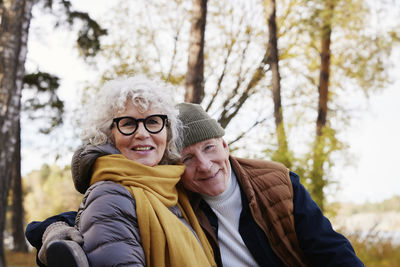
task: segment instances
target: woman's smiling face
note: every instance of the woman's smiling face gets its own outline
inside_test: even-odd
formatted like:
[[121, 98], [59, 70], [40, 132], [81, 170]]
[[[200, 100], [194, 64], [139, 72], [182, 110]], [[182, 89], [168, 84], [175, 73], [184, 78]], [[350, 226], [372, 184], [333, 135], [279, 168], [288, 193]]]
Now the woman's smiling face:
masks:
[[[145, 129], [143, 122], [139, 122], [137, 130], [131, 135], [122, 135], [114, 124], [112, 132], [116, 148], [127, 158], [136, 162], [149, 166], [154, 166], [159, 164], [165, 152], [167, 141], [167, 132], [166, 125], [159, 133], [153, 134]], [[138, 119], [142, 119], [152, 115], [161, 113], [158, 109], [151, 109], [151, 105], [148, 110], [142, 113], [138, 109], [131, 101], [127, 101], [126, 109], [121, 113], [117, 117], [128, 116]]]

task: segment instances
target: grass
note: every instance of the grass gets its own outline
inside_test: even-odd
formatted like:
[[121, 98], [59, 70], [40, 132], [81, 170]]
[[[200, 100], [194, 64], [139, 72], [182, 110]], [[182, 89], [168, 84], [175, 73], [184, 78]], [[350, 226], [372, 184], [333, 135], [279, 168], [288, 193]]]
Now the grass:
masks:
[[37, 266], [36, 261], [36, 252], [34, 251], [26, 253], [16, 252], [10, 251], [6, 251], [6, 262], [8, 267], [32, 267]]
[[362, 238], [356, 235], [348, 236], [358, 256], [363, 262], [365, 266], [372, 267], [389, 267], [400, 266], [400, 244], [395, 244], [389, 239], [385, 239], [380, 237], [378, 232], [372, 232], [366, 236]]

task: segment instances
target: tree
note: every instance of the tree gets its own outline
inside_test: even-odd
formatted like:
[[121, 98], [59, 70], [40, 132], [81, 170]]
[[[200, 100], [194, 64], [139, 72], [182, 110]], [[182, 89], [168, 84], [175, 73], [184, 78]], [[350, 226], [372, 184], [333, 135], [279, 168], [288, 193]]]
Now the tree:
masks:
[[[186, 64], [191, 56], [187, 52], [192, 40], [189, 25], [195, 26], [195, 23], [189, 23], [188, 10], [192, 10], [189, 5], [190, 1], [160, 1], [147, 1], [145, 6], [141, 1], [137, 1], [133, 4], [122, 1], [116, 4], [117, 13], [127, 15], [110, 17], [106, 23], [111, 33], [109, 42], [102, 53], [104, 61], [108, 63], [100, 73], [104, 73], [100, 82], [122, 75], [137, 73], [143, 73], [151, 77], [157, 77], [174, 84], [179, 95], [185, 95], [185, 83], [190, 77], [205, 81], [201, 83], [196, 82], [199, 88], [204, 87], [204, 98], [201, 102], [208, 111], [215, 113], [222, 126], [226, 127], [251, 97], [258, 92], [265, 85], [260, 83], [268, 70], [266, 47], [266, 35], [259, 34], [267, 30], [252, 26], [254, 17], [262, 18], [262, 5], [258, 0], [247, 3], [241, 0], [239, 4], [228, 2], [212, 2], [211, 13], [208, 13], [210, 2], [203, 9], [205, 18], [207, 11], [207, 33], [204, 37], [207, 44], [204, 48], [204, 79], [198, 72], [194, 77]], [[265, 52], [260, 56], [253, 53], [255, 47]], [[264, 117], [255, 123], [256, 125], [265, 119]], [[252, 12], [246, 13], [241, 10], [247, 10]], [[199, 45], [197, 52], [202, 51]], [[203, 97], [197, 97], [196, 102]], [[253, 48], [250, 53], [248, 47]]]
[[[206, 111], [219, 114], [217, 119], [223, 128], [227, 128], [231, 123], [234, 118], [238, 117], [243, 109], [246, 109], [246, 105], [253, 97], [253, 99], [269, 85], [265, 78], [270, 69], [269, 60], [268, 42], [265, 25], [259, 25], [260, 21], [254, 22], [254, 18], [263, 18], [262, 13], [263, 7], [261, 1], [252, 1], [244, 2], [241, 1], [233, 3], [219, 2], [214, 2], [213, 11], [208, 24], [209, 33], [208, 42], [206, 47], [207, 55], [207, 80], [209, 81], [208, 92], [212, 96], [205, 101], [206, 107]], [[254, 122], [247, 125], [247, 129], [240, 133], [230, 144], [230, 145], [239, 140], [251, 129], [255, 127], [265, 120], [265, 117], [261, 117]], [[241, 122], [253, 122], [250, 120], [246, 119]]]
[[329, 135], [324, 132], [326, 130], [328, 107], [329, 83], [330, 69], [331, 49], [330, 51], [332, 28], [332, 22], [334, 11], [334, 0], [324, 1], [326, 6], [322, 15], [321, 44], [321, 53], [320, 70], [318, 92], [319, 96], [318, 105], [318, 114], [316, 122], [316, 129], [313, 159], [313, 167], [311, 171], [311, 182], [312, 180], [311, 192], [316, 202], [323, 211], [324, 209], [324, 199], [325, 199], [323, 191], [327, 183], [324, 179], [324, 175], [323, 166], [326, 160], [326, 154], [324, 154], [324, 150], [326, 149], [325, 140]]
[[0, 53], [1, 57], [0, 66], [0, 133], [0, 265], [5, 266], [5, 260], [3, 240], [3, 232], [5, 224], [5, 218], [8, 193], [11, 179], [12, 161], [14, 157], [18, 134], [20, 102], [25, 59], [26, 59], [29, 24], [31, 17], [31, 12], [34, 1], [28, 0], [8, 0], [0, 2], [1, 17], [0, 34]]
[[13, 160], [12, 165], [12, 175], [11, 182], [12, 186], [11, 190], [12, 194], [12, 201], [11, 205], [12, 215], [11, 221], [12, 229], [13, 245], [14, 243], [13, 251], [26, 252], [28, 251], [28, 247], [26, 243], [24, 232], [24, 215], [22, 190], [21, 167], [21, 154], [20, 156], [21, 148], [21, 128], [19, 120], [18, 127], [16, 149]]
[[190, 1], [170, 0], [129, 1], [115, 1], [115, 8], [105, 14], [103, 23], [109, 30], [109, 37], [105, 41], [105, 45], [98, 58], [98, 62], [107, 62], [107, 64], [99, 64], [99, 83], [124, 75], [131, 74], [144, 74], [150, 77], [158, 78], [164, 80], [173, 85], [177, 85], [182, 89], [180, 93], [184, 94], [184, 86], [186, 78], [186, 72], [188, 60], [186, 54], [188, 50], [187, 44], [190, 42], [187, 39], [190, 25], [188, 11], [189, 7], [185, 5]]
[[[11, 180], [13, 175], [15, 188], [13, 193], [16, 203], [13, 203], [17, 213], [22, 206], [21, 188], [20, 186], [20, 164], [16, 164], [12, 165], [12, 161], [20, 162], [20, 131], [19, 127], [21, 100], [21, 93], [24, 75], [24, 65], [27, 51], [26, 46], [28, 38], [28, 33], [32, 7], [37, 1], [10, 1], [0, 2], [1, 12], [1, 41], [0, 46], [2, 53], [2, 62], [0, 66], [0, 71], [1, 97], [2, 107], [0, 121], [0, 127], [4, 130], [0, 136], [2, 143], [0, 159], [0, 171], [4, 177], [1, 181], [0, 187], [1, 203], [0, 225], [1, 239], [1, 249], [0, 261], [4, 261], [3, 232], [5, 224], [5, 208]], [[67, 22], [71, 24], [77, 19], [84, 23], [80, 31], [77, 41], [82, 53], [86, 58], [95, 55], [100, 48], [99, 38], [107, 33], [105, 29], [101, 28], [87, 13], [79, 12], [72, 10], [70, 2], [65, 0], [60, 0], [61, 3], [64, 8], [68, 18]], [[13, 232], [16, 240], [22, 242], [18, 232], [23, 233], [22, 223], [23, 217], [22, 216], [14, 216], [14, 220], [20, 220], [21, 222], [14, 224]], [[53, 4], [53, 0], [44, 0], [46, 6], [51, 8]], [[16, 248], [24, 246], [16, 245]], [[53, 105], [55, 101], [50, 101]]]
[[[303, 1], [301, 12], [306, 19], [302, 20], [298, 31], [300, 36], [305, 35], [296, 43], [305, 56], [302, 60], [307, 69], [302, 75], [306, 82], [302, 86], [306, 88], [314, 88], [313, 92], [309, 94], [313, 100], [311, 105], [315, 105], [314, 120], [313, 137], [309, 144], [309, 151], [302, 162], [306, 169], [304, 173], [309, 178], [305, 181], [314, 199], [320, 207], [324, 209], [326, 198], [324, 190], [334, 181], [330, 171], [335, 162], [332, 158], [340, 152], [342, 157], [346, 155], [346, 141], [339, 139], [339, 133], [346, 129], [351, 122], [352, 110], [346, 104], [346, 97], [358, 91], [363, 93], [359, 96], [368, 96], [375, 90], [384, 88], [389, 83], [388, 72], [391, 52], [394, 42], [399, 39], [390, 26], [384, 29], [377, 29], [369, 19], [375, 11], [366, 1], [360, 0], [345, 1], [341, 0]], [[339, 96], [346, 96], [343, 100]]]
[[204, 52], [205, 32], [207, 12], [207, 0], [193, 0], [192, 21], [190, 33], [190, 40], [188, 58], [188, 65], [186, 77], [186, 81], [185, 102], [200, 103], [204, 96]]
[[[64, 105], [57, 95], [57, 90], [59, 86], [59, 78], [39, 71], [38, 73], [25, 74], [23, 81], [24, 84], [23, 91], [29, 90], [34, 91], [31, 98], [27, 99], [22, 105], [21, 111], [28, 113], [31, 120], [46, 119], [49, 121], [49, 125], [40, 129], [40, 132], [44, 134], [48, 134], [56, 127], [62, 124], [62, 118]], [[12, 197], [11, 210], [12, 216], [11, 227], [14, 245], [12, 250], [22, 252], [26, 252], [28, 248], [27, 247], [24, 234], [24, 216], [23, 201], [21, 171], [21, 134], [20, 119], [18, 122], [18, 128], [16, 148], [12, 168]]]
[[283, 116], [281, 97], [281, 80], [279, 68], [278, 36], [278, 32], [276, 20], [276, 0], [271, 0], [264, 4], [265, 8], [266, 17], [268, 25], [268, 32], [269, 34], [267, 52], [268, 50], [268, 57], [267, 61], [270, 65], [271, 73], [272, 96], [274, 105], [274, 114], [276, 133], [278, 148], [274, 153], [272, 159], [279, 162], [283, 163], [286, 167], [291, 168], [291, 161], [292, 161], [288, 146]]

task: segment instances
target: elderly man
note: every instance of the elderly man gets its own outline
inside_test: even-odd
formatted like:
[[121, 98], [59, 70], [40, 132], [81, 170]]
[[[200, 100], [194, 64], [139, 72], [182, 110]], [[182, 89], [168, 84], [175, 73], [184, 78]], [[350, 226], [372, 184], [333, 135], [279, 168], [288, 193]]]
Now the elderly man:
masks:
[[[194, 211], [214, 250], [215, 259], [219, 266], [364, 266], [355, 253], [349, 241], [343, 236], [333, 230], [330, 223], [299, 181], [299, 177], [279, 163], [267, 161], [243, 159], [230, 156], [227, 144], [223, 139], [224, 131], [198, 104], [183, 103], [179, 105], [180, 117], [184, 126], [184, 148], [182, 152], [182, 161], [186, 167], [182, 179], [182, 183], [189, 193]], [[64, 223], [58, 223], [49, 226], [43, 239], [44, 248], [48, 248], [49, 258], [53, 257], [51, 251], [57, 251], [57, 246], [73, 252], [75, 256], [83, 253], [78, 246], [71, 247], [68, 243], [54, 242], [47, 246], [53, 240], [71, 239], [80, 241], [73, 229]], [[49, 219], [40, 223], [32, 223], [27, 229], [28, 241], [31, 234], [41, 236], [45, 228], [54, 221], [65, 221], [70, 224], [74, 214], [66, 213]]]

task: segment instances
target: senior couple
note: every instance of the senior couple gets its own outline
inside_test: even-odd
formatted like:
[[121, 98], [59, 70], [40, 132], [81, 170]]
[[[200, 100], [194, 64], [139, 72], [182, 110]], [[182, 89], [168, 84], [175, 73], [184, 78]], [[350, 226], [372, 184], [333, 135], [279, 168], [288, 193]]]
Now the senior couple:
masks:
[[223, 138], [225, 130], [197, 104], [183, 103], [175, 105], [171, 97], [172, 93], [166, 86], [143, 77], [130, 77], [107, 82], [87, 105], [81, 137], [83, 144], [74, 154], [71, 167], [74, 185], [84, 196], [78, 212], [67, 212], [49, 218], [42, 222], [31, 222], [25, 231], [29, 242], [38, 249], [38, 266], [244, 266], [364, 266], [355, 253], [349, 241], [342, 235], [334, 231], [330, 223], [299, 181], [299, 177], [279, 163], [268, 161], [237, 158], [229, 155], [229, 149]]

